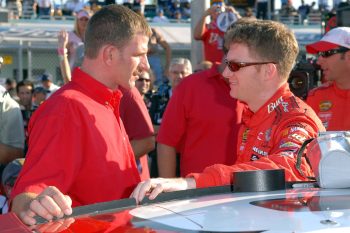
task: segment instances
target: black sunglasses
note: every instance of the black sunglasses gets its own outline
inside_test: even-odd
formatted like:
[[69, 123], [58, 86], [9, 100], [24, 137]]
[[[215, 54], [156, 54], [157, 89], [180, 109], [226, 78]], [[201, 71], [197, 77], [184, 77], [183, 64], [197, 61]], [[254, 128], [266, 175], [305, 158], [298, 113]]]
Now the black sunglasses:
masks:
[[235, 72], [239, 70], [244, 67], [256, 65], [260, 65], [272, 63], [272, 64], [276, 64], [276, 62], [239, 62], [229, 61], [226, 59], [225, 58], [225, 63], [231, 72]]
[[143, 81], [150, 82], [150, 79], [140, 78], [136, 80], [142, 82]]
[[334, 49], [322, 52], [318, 52], [318, 56], [323, 56], [321, 57], [326, 58], [339, 53], [344, 53], [350, 50], [350, 49], [343, 47], [341, 47], [337, 49]]

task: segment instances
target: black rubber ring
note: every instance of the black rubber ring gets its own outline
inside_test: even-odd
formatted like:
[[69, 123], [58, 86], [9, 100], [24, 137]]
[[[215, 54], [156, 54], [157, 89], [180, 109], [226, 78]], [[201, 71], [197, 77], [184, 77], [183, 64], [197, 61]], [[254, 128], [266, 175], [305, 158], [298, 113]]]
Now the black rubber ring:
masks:
[[262, 170], [242, 171], [233, 173], [233, 178], [234, 182], [233, 189], [234, 192], [265, 192], [270, 191], [281, 190], [285, 189], [285, 173], [284, 169], [276, 169], [272, 170]]

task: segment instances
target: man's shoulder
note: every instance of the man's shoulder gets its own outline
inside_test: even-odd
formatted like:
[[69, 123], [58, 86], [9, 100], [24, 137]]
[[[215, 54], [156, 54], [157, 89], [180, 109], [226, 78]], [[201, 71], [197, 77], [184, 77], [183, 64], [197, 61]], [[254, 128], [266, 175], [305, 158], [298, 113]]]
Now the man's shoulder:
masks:
[[51, 108], [50, 107], [58, 109], [61, 107], [68, 105], [75, 105], [80, 104], [85, 102], [89, 99], [92, 99], [81, 90], [72, 84], [66, 84], [66, 85], [60, 88], [49, 97], [43, 104], [48, 105], [47, 107]]
[[[219, 79], [221, 75], [217, 72], [216, 72], [212, 69], [208, 69], [206, 70], [194, 73], [185, 78], [179, 85], [177, 88], [187, 89], [192, 86], [195, 87], [203, 85], [204, 85], [209, 82], [207, 81]], [[194, 90], [189, 90], [192, 91], [196, 91]]]
[[308, 92], [308, 98], [311, 97], [313, 97], [319, 95], [323, 95], [331, 90], [333, 86], [333, 83], [329, 82], [325, 83], [320, 86], [313, 89]]

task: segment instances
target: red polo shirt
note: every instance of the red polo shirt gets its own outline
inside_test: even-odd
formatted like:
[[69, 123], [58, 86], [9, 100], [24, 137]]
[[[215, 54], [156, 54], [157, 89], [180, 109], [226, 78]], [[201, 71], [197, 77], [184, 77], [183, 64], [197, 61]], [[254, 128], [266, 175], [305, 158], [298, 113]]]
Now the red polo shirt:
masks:
[[73, 71], [72, 81], [64, 86], [40, 106], [31, 119], [29, 126], [29, 148], [25, 163], [12, 192], [12, 198], [23, 192], [40, 193], [46, 186], [55, 186], [62, 192], [72, 198], [74, 207], [76, 206], [108, 201], [128, 197], [140, 179], [136, 166], [133, 153], [123, 125], [119, 115], [119, 105], [122, 94], [118, 89], [115, 93], [78, 68]]
[[[144, 102], [142, 97], [138, 91], [136, 87], [135, 87], [130, 90], [127, 90], [123, 88], [119, 88], [123, 94], [123, 97], [121, 101], [120, 108], [120, 116], [123, 121], [125, 128], [130, 140], [137, 140], [152, 136], [154, 135], [153, 125], [151, 120], [146, 106]], [[141, 176], [141, 180], [145, 180], [150, 178], [148, 163], [148, 157], [146, 154], [139, 158], [142, 170], [140, 174]]]
[[185, 176], [189, 173], [194, 172], [200, 172], [206, 167], [217, 163], [231, 165], [236, 161], [237, 138], [243, 107], [244, 106], [230, 96], [230, 89], [221, 74], [217, 72], [218, 67], [216, 63], [211, 69], [201, 72], [193, 74], [183, 80], [175, 90], [168, 104], [165, 112], [163, 116], [162, 122], [157, 139], [158, 142], [176, 148], [180, 155], [180, 172], [181, 176]]

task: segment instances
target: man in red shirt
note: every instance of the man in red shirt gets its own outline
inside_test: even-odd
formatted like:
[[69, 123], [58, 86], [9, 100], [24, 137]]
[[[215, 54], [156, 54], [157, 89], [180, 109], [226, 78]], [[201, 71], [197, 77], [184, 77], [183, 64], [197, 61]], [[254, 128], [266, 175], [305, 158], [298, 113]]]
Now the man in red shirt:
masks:
[[245, 19], [240, 19], [225, 35], [225, 47], [229, 49], [226, 62], [227, 66], [222, 75], [229, 79], [230, 89], [230, 95], [247, 104], [248, 108], [243, 112], [242, 119], [243, 123], [240, 129], [237, 153], [237, 161], [231, 166], [218, 164], [205, 168], [203, 172], [189, 174], [187, 178], [169, 179], [153, 179], [140, 183], [133, 192], [132, 196], [141, 201], [147, 193], [150, 199], [154, 199], [160, 192], [212, 186], [234, 184], [232, 173], [238, 171], [283, 168], [285, 172], [287, 181], [295, 181], [306, 180], [306, 176], [310, 176], [314, 174], [305, 160], [300, 164], [304, 176], [295, 167], [297, 152], [305, 140], [317, 136], [319, 131], [324, 130], [321, 122], [313, 110], [302, 101], [293, 95], [288, 86], [287, 80], [298, 53], [298, 45], [294, 35], [285, 25], [277, 22]]
[[72, 81], [67, 84], [53, 95], [38, 109], [30, 123], [29, 130], [30, 134], [29, 149], [24, 166], [12, 191], [12, 209], [25, 224], [32, 225], [36, 222], [33, 217], [37, 215], [49, 220], [55, 217], [62, 217], [72, 213], [71, 206], [77, 206], [113, 200], [128, 197], [134, 187], [140, 180], [131, 146], [119, 113], [119, 106], [122, 95], [119, 86], [130, 89], [134, 86], [139, 74], [144, 70], [149, 70], [149, 65], [147, 59], [148, 42], [151, 31], [145, 19], [125, 7], [116, 5], [109, 5], [97, 12], [89, 21], [85, 38], [85, 57], [81, 68], [74, 69]]
[[[222, 13], [222, 9], [228, 12], [232, 12], [237, 18], [240, 18], [240, 14], [232, 7], [224, 6], [224, 2], [221, 0], [211, 0], [211, 7], [206, 10], [196, 25], [194, 31], [194, 40], [200, 40], [203, 42], [204, 52], [204, 60], [212, 62], [221, 62], [223, 58], [224, 54], [223, 55], [224, 31], [220, 30], [216, 22], [218, 17]], [[206, 24], [206, 20], [207, 16], [211, 16], [211, 20], [209, 24]]]
[[350, 130], [350, 120], [348, 116], [350, 113], [350, 81], [349, 77], [350, 69], [350, 27], [339, 27], [331, 30], [319, 41], [315, 43], [307, 45], [306, 49], [308, 53], [319, 55], [317, 63], [320, 65], [323, 72], [323, 77], [328, 82], [319, 87], [312, 90], [308, 93], [307, 102], [315, 111], [328, 131], [346, 130]]
[[176, 152], [180, 153], [180, 174], [182, 177], [194, 172], [200, 172], [206, 167], [217, 163], [222, 164], [230, 165], [234, 163], [236, 158], [234, 155], [237, 150], [236, 145], [239, 126], [241, 122], [241, 118], [243, 107], [237, 100], [230, 97], [229, 93], [230, 89], [227, 81], [222, 77], [221, 73], [226, 66], [215, 63], [211, 69], [190, 75], [179, 84], [173, 94], [165, 111], [157, 138], [158, 146], [158, 164], [160, 177], [166, 177], [168, 178], [176, 176]]
[[153, 127], [152, 122], [150, 117], [146, 106], [141, 95], [136, 87], [135, 87], [130, 90], [124, 88], [120, 88], [123, 95], [120, 106], [120, 116], [122, 120], [129, 138], [135, 157], [137, 165], [142, 181], [150, 178], [150, 175], [148, 163], [148, 156], [147, 154], [155, 148], [155, 140]]

